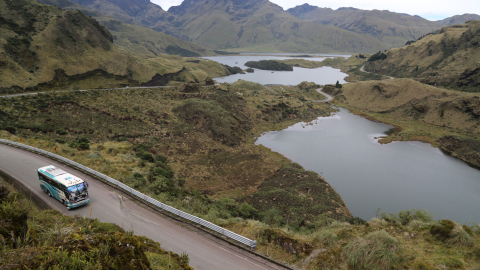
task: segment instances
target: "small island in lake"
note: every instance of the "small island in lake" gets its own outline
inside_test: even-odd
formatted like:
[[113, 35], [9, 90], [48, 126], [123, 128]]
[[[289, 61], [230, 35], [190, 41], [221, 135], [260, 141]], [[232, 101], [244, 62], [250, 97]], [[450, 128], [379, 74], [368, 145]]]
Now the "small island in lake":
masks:
[[245, 66], [252, 68], [256, 68], [264, 70], [286, 71], [293, 71], [293, 66], [273, 60], [261, 60], [259, 61], [249, 61], [245, 63]]

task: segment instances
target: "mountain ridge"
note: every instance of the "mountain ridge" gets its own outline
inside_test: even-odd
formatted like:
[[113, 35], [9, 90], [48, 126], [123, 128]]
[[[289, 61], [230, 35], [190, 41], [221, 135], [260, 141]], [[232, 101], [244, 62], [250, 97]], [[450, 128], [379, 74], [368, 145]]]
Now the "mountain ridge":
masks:
[[[257, 0], [244, 2], [227, 0], [222, 2], [204, 0], [202, 1], [184, 1], [181, 5], [171, 7], [165, 15], [153, 25], [148, 22], [143, 14], [150, 14], [148, 10], [144, 10], [138, 17], [128, 19], [142, 22], [146, 26], [179, 38], [197, 43], [216, 49], [242, 50], [270, 52], [278, 51], [301, 52], [362, 52], [367, 51], [372, 52], [387, 49], [387, 45], [377, 40], [344, 30], [334, 26], [322, 25], [318, 23], [299, 20], [285, 12], [280, 6], [265, 0]], [[111, 9], [107, 12], [104, 7], [114, 5], [114, 0], [87, 0], [91, 2], [83, 2], [83, 0], [75, 0], [76, 3], [87, 3], [87, 7], [96, 9], [117, 19], [126, 21], [123, 17], [127, 11], [119, 11], [115, 14], [111, 14]]]

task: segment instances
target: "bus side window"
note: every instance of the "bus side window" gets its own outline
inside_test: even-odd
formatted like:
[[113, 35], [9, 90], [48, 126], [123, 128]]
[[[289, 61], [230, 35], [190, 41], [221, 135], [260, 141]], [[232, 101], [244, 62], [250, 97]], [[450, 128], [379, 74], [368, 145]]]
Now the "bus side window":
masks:
[[59, 185], [55, 180], [51, 179], [48, 179], [51, 181], [49, 181], [54, 188], [59, 189], [60, 189]]

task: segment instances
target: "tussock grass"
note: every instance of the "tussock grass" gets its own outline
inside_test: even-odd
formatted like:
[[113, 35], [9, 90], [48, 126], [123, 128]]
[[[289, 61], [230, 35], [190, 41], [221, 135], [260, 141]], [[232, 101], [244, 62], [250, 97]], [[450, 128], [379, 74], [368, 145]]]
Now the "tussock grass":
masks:
[[385, 231], [378, 231], [368, 234], [364, 237], [359, 238], [348, 244], [345, 248], [344, 252], [347, 257], [349, 265], [354, 268], [379, 269], [390, 269], [391, 267], [398, 266], [402, 262], [404, 254], [403, 252], [403, 248], [399, 242]]
[[375, 227], [384, 226], [388, 223], [385, 219], [376, 217], [374, 218], [372, 218], [369, 222], [370, 225]]
[[474, 245], [474, 242], [470, 234], [461, 225], [457, 224], [455, 224], [455, 226], [452, 231], [450, 237], [446, 242], [449, 244], [456, 246], [463, 247], [470, 247]]
[[328, 246], [335, 244], [338, 240], [338, 238], [336, 234], [331, 230], [323, 230], [319, 232], [313, 237], [313, 240], [323, 245]]

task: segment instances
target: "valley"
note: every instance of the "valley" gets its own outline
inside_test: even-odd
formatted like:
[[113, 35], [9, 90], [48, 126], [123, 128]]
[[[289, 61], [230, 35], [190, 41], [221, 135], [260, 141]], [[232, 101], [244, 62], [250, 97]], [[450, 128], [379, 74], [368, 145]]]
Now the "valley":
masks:
[[[93, 219], [73, 217], [51, 210], [40, 210], [2, 180], [0, 187], [0, 254], [15, 254], [0, 260], [0, 267], [16, 265], [38, 269], [82, 263], [84, 269], [165, 269], [219, 269], [227, 265], [234, 269], [254, 257], [281, 268], [308, 269], [478, 269], [480, 265], [480, 218], [476, 212], [480, 158], [478, 66], [479, 15], [463, 14], [435, 21], [396, 12], [350, 8], [328, 9], [307, 4], [286, 10], [268, 0], [235, 1], [187, 0], [166, 10], [149, 1], [79, 0], [0, 0], [0, 138], [51, 151], [106, 175], [165, 204], [257, 241], [254, 253], [237, 247], [233, 248], [219, 237], [195, 232], [175, 236], [185, 220], [178, 219], [170, 231], [162, 229], [164, 216], [146, 214], [144, 207], [112, 196], [114, 204], [106, 206], [97, 200]], [[1, 145], [1, 168], [25, 176], [47, 158], [30, 153], [24, 158], [17, 149]], [[126, 213], [135, 216], [135, 230], [125, 231]], [[94, 183], [91, 195], [99, 198], [103, 188]], [[335, 98], [326, 103], [320, 89]], [[54, 259], [37, 261], [38, 253]], [[110, 217], [102, 212], [123, 213]], [[18, 225], [11, 217], [22, 217]], [[7, 188], [12, 194], [1, 197]], [[78, 213], [89, 213], [85, 206]], [[125, 248], [127, 242], [136, 248]], [[368, 254], [388, 254], [374, 257]]]

